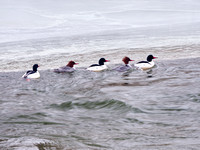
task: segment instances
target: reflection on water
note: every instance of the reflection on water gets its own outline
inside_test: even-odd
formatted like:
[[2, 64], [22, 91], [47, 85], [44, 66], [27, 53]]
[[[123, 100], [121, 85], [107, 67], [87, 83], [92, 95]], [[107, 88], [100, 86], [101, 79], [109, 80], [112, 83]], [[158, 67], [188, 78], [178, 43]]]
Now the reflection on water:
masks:
[[103, 72], [90, 72], [78, 67], [76, 72], [69, 74], [57, 74], [49, 70], [41, 71], [41, 78], [37, 80], [26, 81], [21, 79], [22, 72], [16, 72], [0, 73], [1, 84], [0, 87], [0, 149], [29, 149], [33, 148], [60, 149], [157, 149], [199, 149], [200, 121], [199, 113], [200, 107], [200, 93], [199, 89], [200, 81], [200, 70], [199, 68], [200, 58], [191, 59], [164, 61], [157, 62], [157, 66], [149, 71], [134, 70], [127, 73], [120, 73], [110, 70]]

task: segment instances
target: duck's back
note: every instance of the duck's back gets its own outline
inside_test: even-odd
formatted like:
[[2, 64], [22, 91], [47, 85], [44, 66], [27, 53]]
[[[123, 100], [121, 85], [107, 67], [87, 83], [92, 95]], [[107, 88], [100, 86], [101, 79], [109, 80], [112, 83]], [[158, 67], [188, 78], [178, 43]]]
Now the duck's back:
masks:
[[123, 65], [116, 67], [114, 70], [121, 72], [125, 72], [131, 70], [133, 68], [129, 65]]
[[68, 66], [64, 66], [57, 69], [54, 69], [54, 72], [59, 73], [72, 72], [76, 71], [75, 70], [74, 68]]

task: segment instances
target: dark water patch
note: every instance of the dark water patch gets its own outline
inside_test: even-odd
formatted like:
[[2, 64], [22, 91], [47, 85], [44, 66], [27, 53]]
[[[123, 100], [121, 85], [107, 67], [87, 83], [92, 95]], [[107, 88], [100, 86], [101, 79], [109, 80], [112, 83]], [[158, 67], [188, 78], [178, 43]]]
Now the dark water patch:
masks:
[[37, 89], [31, 89], [34, 91], [41, 93], [45, 93], [46, 91], [45, 90]]
[[62, 123], [50, 122], [43, 122], [35, 121], [27, 122], [23, 121], [19, 122], [21, 121], [18, 121], [14, 122], [2, 122], [5, 124], [29, 124], [27, 125], [35, 124], [48, 125], [64, 125]]
[[8, 141], [8, 139], [16, 138], [20, 138], [20, 136], [14, 135], [4, 135], [1, 137], [8, 138], [3, 141]]
[[199, 103], [200, 101], [200, 94], [194, 94], [196, 95], [190, 94], [188, 94], [189, 100], [193, 101], [194, 102]]
[[144, 122], [137, 119], [131, 118], [126, 118], [127, 121], [133, 123], [144, 124]]
[[171, 112], [175, 112], [186, 111], [186, 109], [176, 108], [164, 108], [159, 110], [166, 112], [167, 111]]
[[90, 147], [92, 148], [90, 149], [94, 149], [98, 148], [99, 150], [99, 148], [104, 149], [110, 148], [109, 147], [102, 145], [94, 143], [89, 143], [85, 142], [84, 144], [89, 146]]
[[26, 93], [18, 93], [17, 92], [16, 97], [27, 96], [31, 94]]
[[31, 122], [36, 123], [35, 119], [36, 120], [41, 120], [45, 117], [46, 117], [48, 116], [43, 113], [33, 113], [35, 114], [27, 115], [29, 114], [25, 115], [19, 115], [9, 118], [9, 122], [12, 122], [14, 120], [21, 120], [16, 122], [20, 122], [18, 123], [22, 122], [23, 124], [24, 120], [29, 120], [31, 125]]
[[176, 126], [173, 124], [160, 122], [151, 122], [147, 124], [155, 125], [159, 127], [167, 127]]
[[173, 113], [171, 114], [179, 113], [184, 112], [182, 111], [187, 112], [188, 110], [189, 109], [177, 108], [146, 108], [146, 109], [148, 112], [148, 114], [169, 114]]
[[159, 78], [154, 78], [153, 74], [151, 77], [147, 76], [147, 79], [143, 79], [136, 77], [138, 78], [133, 77], [125, 80], [124, 82], [124, 80], [120, 81], [106, 81], [109, 83], [105, 83], [104, 86], [104, 87], [123, 86], [121, 87], [125, 86], [136, 87], [138, 86], [138, 87], [142, 86], [141, 87], [145, 86], [147, 87], [152, 85], [153, 84], [159, 84], [163, 82], [172, 81], [178, 78], [176, 77], [162, 77], [158, 79]]
[[30, 119], [33, 120], [31, 119], [35, 120], [38, 118], [28, 115], [20, 115], [15, 117], [9, 118], [12, 119]]
[[38, 149], [39, 150], [62, 150], [65, 148], [60, 145], [56, 145], [51, 143], [45, 142], [44, 143], [40, 143], [34, 144]]
[[162, 77], [158, 79], [153, 79], [149, 81], [148, 82], [153, 84], [165, 82], [165, 81], [177, 79], [177, 77]]
[[73, 106], [72, 102], [66, 102], [59, 105], [60, 104], [51, 104], [50, 107], [59, 109], [64, 110], [68, 110], [73, 108]]
[[185, 139], [189, 137], [184, 136], [172, 136], [169, 138], [176, 139]]
[[47, 117], [48, 116], [44, 113], [40, 112], [32, 114], [35, 116], [43, 117]]
[[118, 141], [124, 141], [129, 139], [131, 138], [120, 137], [118, 138], [113, 138], [113, 140]]
[[118, 86], [146, 86], [150, 84], [148, 83], [142, 82], [138, 82], [136, 81], [132, 83], [128, 82], [124, 82], [118, 83], [120, 82], [114, 83], [109, 83], [105, 85], [104, 86], [104, 87], [109, 86], [107, 87]]
[[143, 111], [138, 108], [135, 108], [130, 105], [127, 104], [121, 101], [116, 100], [112, 99], [113, 100], [96, 101], [79, 102], [66, 102], [59, 104], [51, 104], [50, 107], [62, 110], [79, 109], [95, 110], [106, 109], [120, 111], [120, 110], [127, 111], [133, 111], [137, 113], [144, 113]]
[[0, 142], [7, 141], [7, 139], [0, 139]]

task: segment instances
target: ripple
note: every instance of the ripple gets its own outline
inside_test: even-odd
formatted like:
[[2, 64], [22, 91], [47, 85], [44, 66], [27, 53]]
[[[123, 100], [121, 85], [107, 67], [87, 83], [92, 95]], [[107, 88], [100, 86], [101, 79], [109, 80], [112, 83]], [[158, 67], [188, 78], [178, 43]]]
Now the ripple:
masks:
[[2, 122], [5, 124], [29, 124], [27, 125], [35, 124], [48, 125], [64, 125], [62, 123], [52, 122], [44, 122], [34, 121], [36, 122], [32, 121], [29, 122], [25, 121], [18, 121], [14, 122]]
[[194, 95], [190, 94], [187, 96], [191, 99], [190, 100], [194, 101], [192, 102], [200, 103], [200, 94], [196, 94]]
[[140, 108], [135, 108], [130, 105], [127, 104], [121, 101], [116, 100], [112, 99], [113, 100], [96, 101], [92, 102], [94, 101], [79, 102], [75, 102], [69, 101], [71, 102], [66, 102], [59, 104], [51, 104], [50, 106], [51, 108], [55, 108], [61, 110], [65, 110], [75, 109], [80, 109], [95, 110], [106, 109], [118, 111], [124, 110], [122, 111], [133, 111], [137, 113], [143, 113], [145, 112], [139, 109]]
[[[157, 67], [148, 72], [138, 70], [134, 70], [127, 74], [123, 74], [109, 70], [108, 71], [95, 73], [77, 69], [73, 74], [56, 74], [48, 70], [40, 71], [41, 75], [40, 79], [27, 82], [17, 78], [21, 77], [22, 72], [12, 72], [4, 73], [0, 73], [1, 82], [0, 96], [1, 94], [0, 104], [1, 120], [0, 120], [2, 139], [7, 138], [9, 139], [14, 138], [18, 139], [23, 136], [30, 135], [45, 137], [49, 137], [59, 141], [64, 148], [68, 147], [70, 149], [80, 147], [84, 149], [104, 149], [108, 148], [117, 149], [134, 149], [134, 146], [138, 145], [138, 149], [142, 149], [142, 143], [148, 144], [143, 149], [148, 149], [148, 145], [158, 144], [163, 145], [169, 141], [174, 137], [177, 137], [177, 143], [186, 143], [190, 146], [199, 142], [193, 142], [193, 139], [199, 135], [199, 105], [200, 100], [199, 87], [200, 82], [199, 75], [199, 64], [195, 63], [198, 59], [169, 61], [157, 61]], [[43, 142], [37, 145], [42, 149], [48, 149], [48, 143]], [[187, 125], [191, 127], [183, 129], [177, 129], [177, 127], [182, 127]], [[176, 143], [169, 142], [170, 146], [174, 147]], [[0, 143], [7, 142], [2, 140]], [[152, 149], [156, 149], [154, 145]], [[50, 148], [56, 149], [54, 146]]]
[[75, 102], [69, 101], [71, 102], [65, 102], [61, 104], [52, 104], [51, 107], [59, 109], [68, 109], [79, 108], [96, 110], [104, 108], [116, 110], [119, 109], [131, 109], [131, 106], [126, 104], [126, 103], [116, 100], [112, 100], [114, 99], [111, 100], [97, 101], [92, 102], [94, 101], [88, 101], [81, 103], [82, 102], [77, 103], [79, 102]]

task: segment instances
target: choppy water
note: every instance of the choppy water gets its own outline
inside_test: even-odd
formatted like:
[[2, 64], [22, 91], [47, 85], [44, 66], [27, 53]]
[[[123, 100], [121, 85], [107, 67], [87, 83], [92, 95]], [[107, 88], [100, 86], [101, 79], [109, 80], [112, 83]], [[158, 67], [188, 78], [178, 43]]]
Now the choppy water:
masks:
[[109, 70], [109, 71], [95, 73], [84, 70], [84, 68], [77, 68], [77, 71], [71, 74], [57, 74], [47, 70], [41, 71], [41, 78], [37, 80], [32, 80], [29, 82], [20, 78], [23, 72], [9, 72], [0, 74], [1, 83], [0, 92], [0, 145], [1, 149], [35, 149], [39, 148], [54, 149], [150, 149], [180, 149], [184, 150], [195, 149], [199, 149], [200, 129], [200, 119], [199, 115], [200, 105], [200, 92], [199, 88], [200, 82], [200, 77], [199, 58], [193, 59], [185, 59], [166, 61], [158, 61], [156, 67], [150, 71], [146, 72], [138, 70], [123, 74]]
[[[139, 0], [103, 0], [99, 1], [93, 0], [84, 0], [84, 4], [81, 0], [45, 0], [41, 1], [37, 0], [0, 0], [0, 7], [0, 129], [0, 150], [41, 150], [45, 149], [60, 150], [112, 149], [117, 150], [153, 150], [157, 149], [164, 150], [199, 150], [200, 144], [200, 119], [199, 115], [200, 109], [200, 92], [199, 88], [200, 82], [200, 0], [194, 0]], [[123, 56], [128, 56], [136, 62], [144, 59], [150, 54], [157, 56], [156, 67], [149, 71], [134, 70], [127, 73], [119, 73], [111, 70], [122, 61]], [[111, 61], [108, 65], [109, 71], [95, 73], [84, 70], [89, 65], [97, 62], [101, 56]], [[76, 72], [69, 74], [56, 74], [50, 69], [66, 65], [69, 60], [73, 60], [79, 63]], [[40, 65], [39, 71], [41, 75], [41, 79], [26, 81], [20, 77], [36, 63]]]

